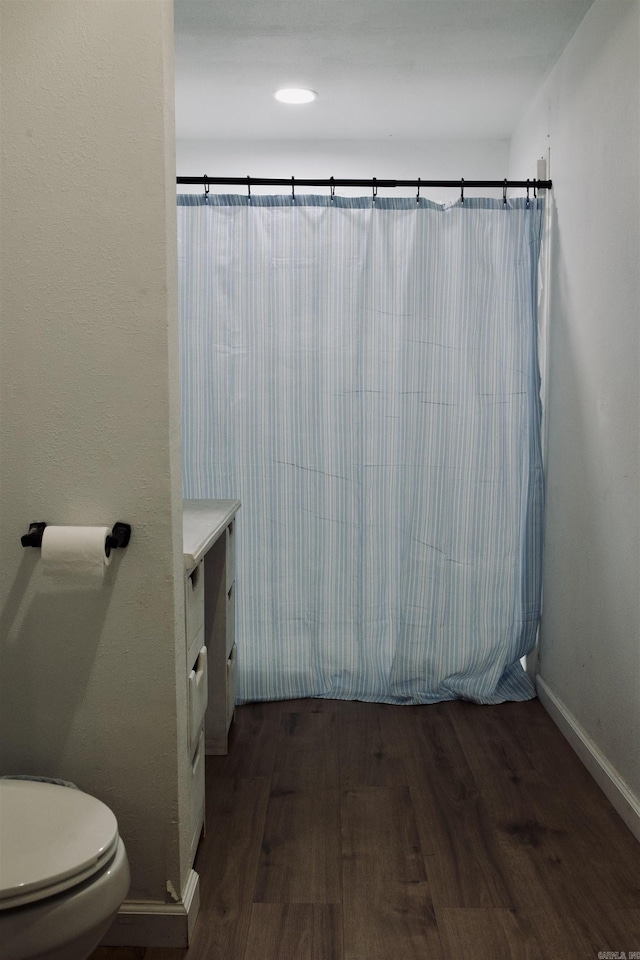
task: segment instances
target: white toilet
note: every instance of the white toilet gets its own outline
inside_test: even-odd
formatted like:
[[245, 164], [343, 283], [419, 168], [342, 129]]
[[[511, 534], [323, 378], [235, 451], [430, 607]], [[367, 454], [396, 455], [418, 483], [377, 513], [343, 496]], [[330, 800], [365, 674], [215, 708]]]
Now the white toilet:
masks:
[[53, 783], [16, 779], [0, 779], [0, 960], [85, 960], [99, 943], [127, 894], [130, 880], [128, 861], [115, 816], [105, 804], [81, 791]]

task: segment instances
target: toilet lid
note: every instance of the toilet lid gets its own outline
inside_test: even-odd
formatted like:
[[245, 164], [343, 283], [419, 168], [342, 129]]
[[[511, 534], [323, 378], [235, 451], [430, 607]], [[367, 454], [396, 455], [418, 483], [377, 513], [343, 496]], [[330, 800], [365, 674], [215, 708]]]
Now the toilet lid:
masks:
[[39, 900], [69, 888], [91, 876], [109, 861], [118, 843], [118, 830], [116, 818], [110, 809], [100, 801], [80, 791], [49, 783], [17, 780], [0, 780], [0, 910]]

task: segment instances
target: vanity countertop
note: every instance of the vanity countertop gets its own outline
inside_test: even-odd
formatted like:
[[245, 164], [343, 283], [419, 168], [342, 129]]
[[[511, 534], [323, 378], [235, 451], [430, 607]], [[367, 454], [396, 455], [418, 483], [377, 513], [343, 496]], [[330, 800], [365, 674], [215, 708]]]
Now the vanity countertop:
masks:
[[224, 530], [241, 506], [241, 502], [237, 500], [200, 500], [188, 499], [183, 501], [183, 547], [185, 570], [191, 570], [198, 563]]

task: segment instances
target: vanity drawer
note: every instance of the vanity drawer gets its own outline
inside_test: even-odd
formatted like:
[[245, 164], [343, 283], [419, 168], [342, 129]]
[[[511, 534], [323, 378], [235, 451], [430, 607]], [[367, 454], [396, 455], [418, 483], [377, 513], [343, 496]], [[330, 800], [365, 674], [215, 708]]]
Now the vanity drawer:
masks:
[[226, 543], [226, 557], [225, 561], [226, 571], [226, 589], [229, 590], [235, 580], [236, 552], [236, 537], [235, 528], [236, 522], [235, 518], [228, 525], [225, 533]]
[[189, 728], [189, 751], [192, 756], [201, 732], [208, 700], [207, 648], [203, 646], [200, 650], [188, 678]]
[[205, 645], [205, 637], [204, 626], [202, 626], [198, 632], [187, 642], [186, 668], [188, 676], [198, 656], [200, 651]]
[[185, 599], [186, 631], [187, 647], [204, 626], [204, 599], [205, 595], [204, 584], [204, 561], [200, 561], [185, 578]]
[[205, 809], [205, 743], [204, 732], [202, 728], [198, 736], [197, 747], [191, 765], [190, 814], [190, 848], [191, 864], [193, 862], [204, 823]]

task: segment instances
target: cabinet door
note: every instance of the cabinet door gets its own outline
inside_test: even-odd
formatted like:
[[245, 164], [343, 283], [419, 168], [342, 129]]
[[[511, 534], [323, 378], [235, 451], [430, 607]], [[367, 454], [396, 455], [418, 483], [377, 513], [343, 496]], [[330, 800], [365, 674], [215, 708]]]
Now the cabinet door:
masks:
[[228, 660], [231, 654], [231, 651], [235, 643], [235, 607], [236, 603], [235, 598], [236, 589], [235, 581], [227, 591], [226, 610], [225, 637], [225, 643], [224, 648], [225, 656]]
[[237, 669], [236, 646], [234, 643], [226, 665], [226, 731], [227, 735], [235, 710], [235, 705], [237, 685]]
[[190, 813], [190, 846], [191, 864], [193, 862], [202, 830], [204, 825], [205, 805], [205, 751], [204, 730], [202, 729], [199, 734], [195, 753], [192, 759], [191, 766]]

